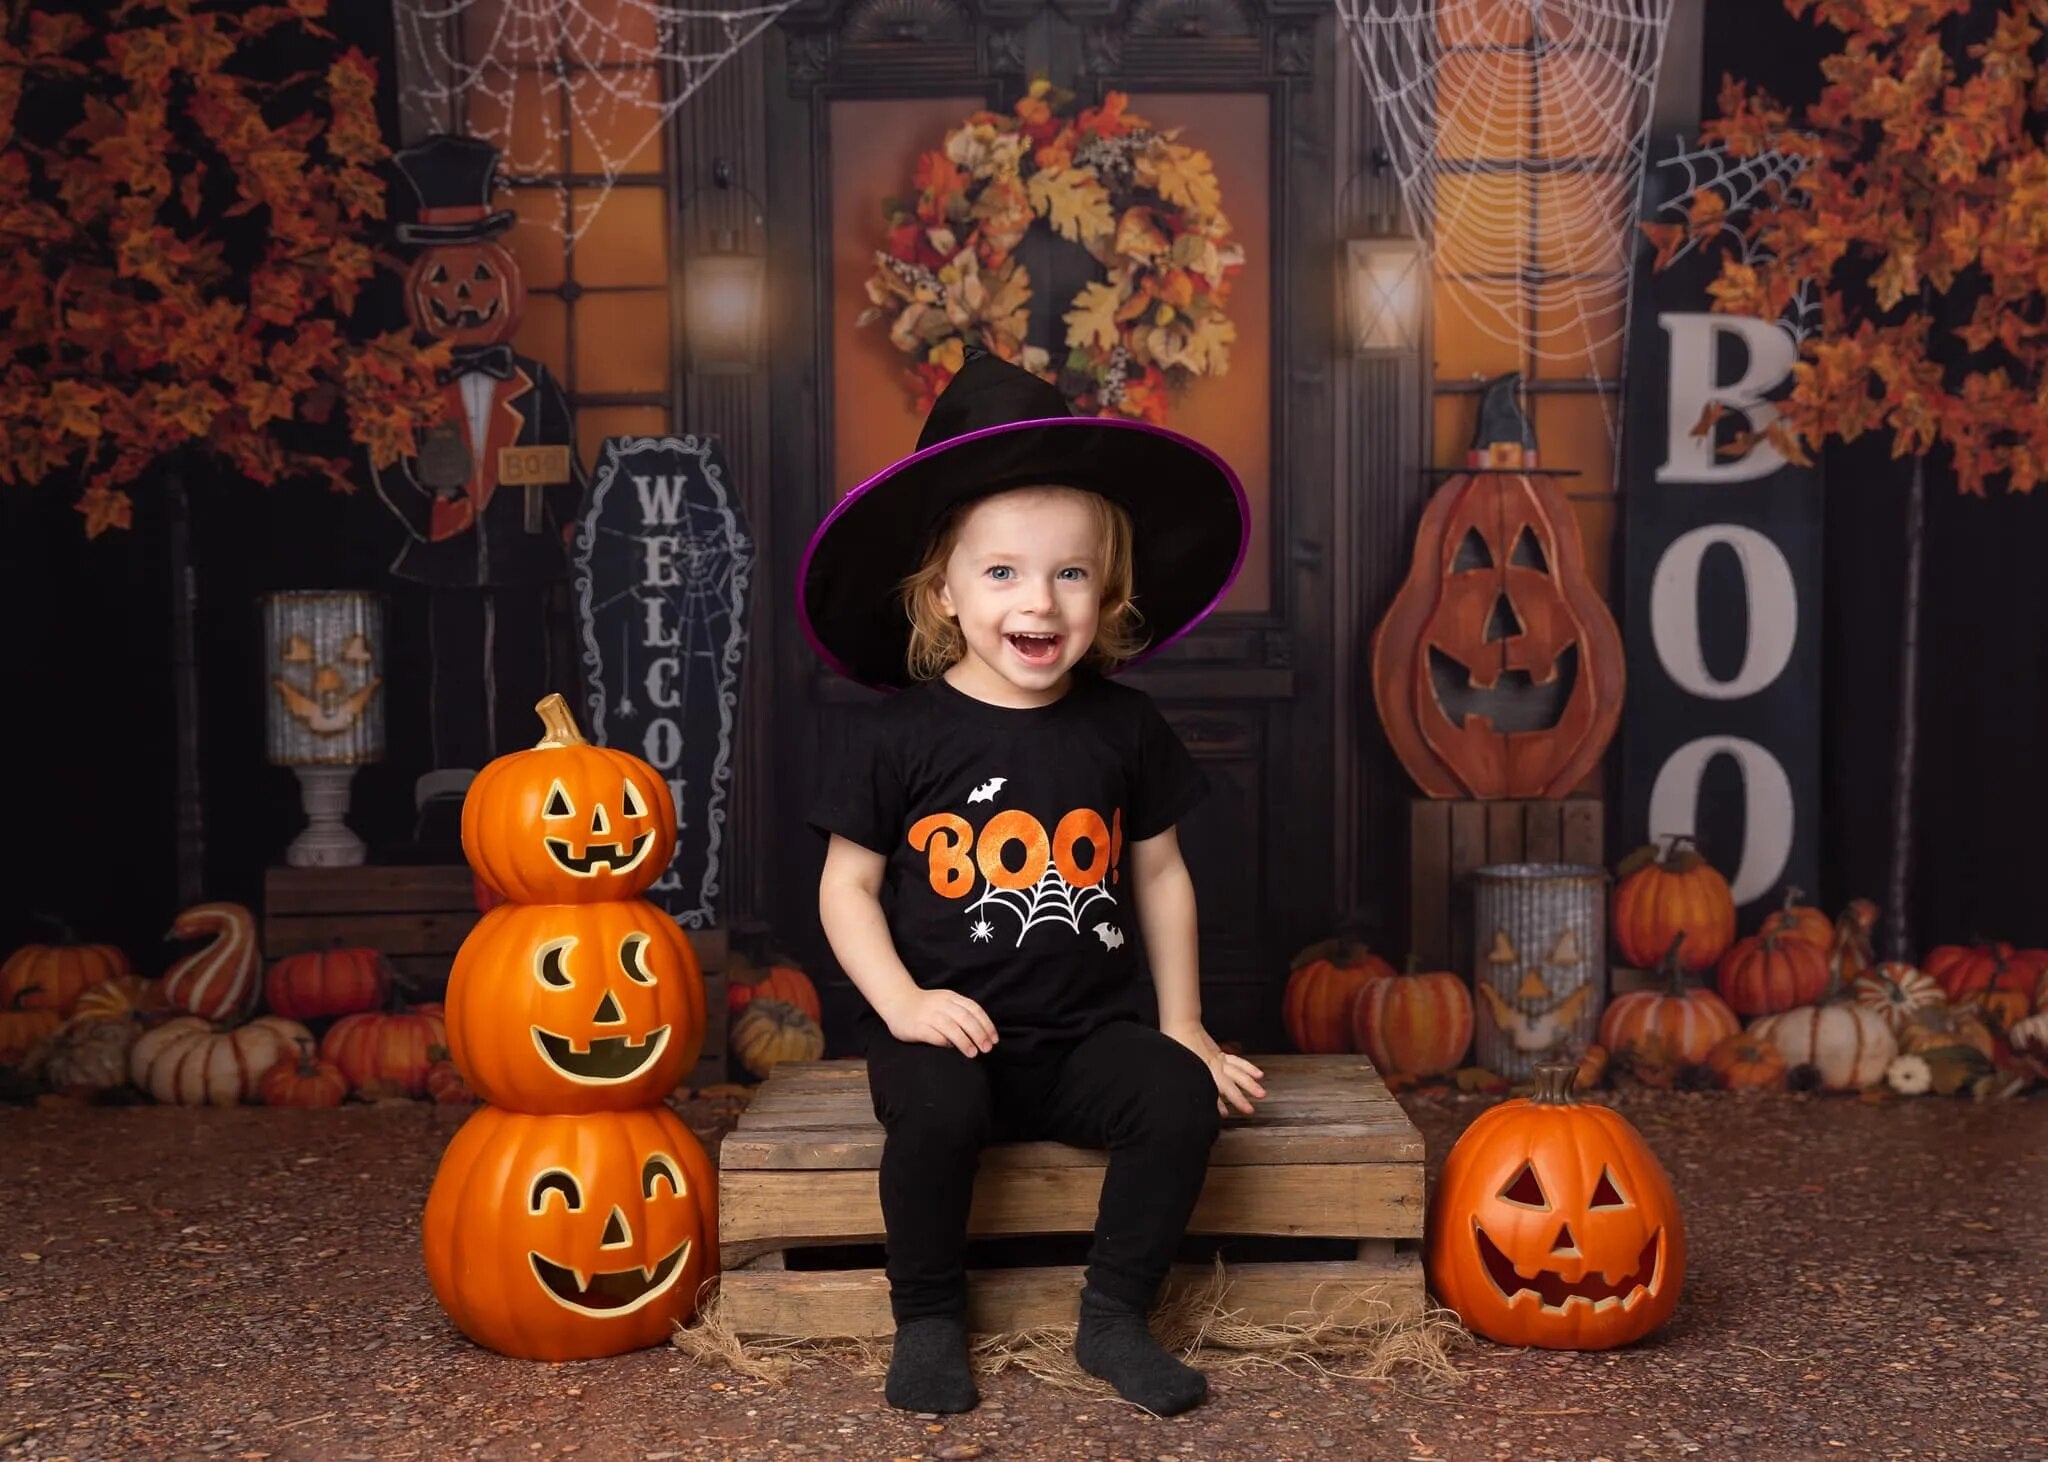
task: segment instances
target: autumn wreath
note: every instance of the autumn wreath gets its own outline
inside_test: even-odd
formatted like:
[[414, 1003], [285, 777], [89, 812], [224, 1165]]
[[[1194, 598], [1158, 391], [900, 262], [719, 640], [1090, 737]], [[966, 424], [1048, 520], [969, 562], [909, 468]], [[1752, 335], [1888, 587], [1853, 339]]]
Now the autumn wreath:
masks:
[[[1014, 117], [978, 110], [946, 135], [942, 150], [924, 153], [916, 164], [916, 201], [884, 200], [888, 236], [865, 287], [871, 305], [858, 319], [861, 327], [887, 317], [891, 343], [913, 358], [905, 378], [922, 415], [963, 363], [963, 349], [970, 341], [1059, 384], [1078, 414], [1128, 417], [1164, 424], [1169, 394], [1196, 376], [1223, 376], [1235, 330], [1225, 311], [1231, 283], [1243, 264], [1208, 156], [1127, 111], [1127, 95], [1109, 91], [1100, 105], [1068, 116], [1074, 97], [1041, 79], [1014, 106]], [[1025, 343], [1032, 280], [1015, 253], [1032, 226], [1043, 219], [1059, 236], [1082, 245], [1108, 274], [1081, 287], [1063, 313], [1066, 353], [1056, 372], [1050, 351]]]

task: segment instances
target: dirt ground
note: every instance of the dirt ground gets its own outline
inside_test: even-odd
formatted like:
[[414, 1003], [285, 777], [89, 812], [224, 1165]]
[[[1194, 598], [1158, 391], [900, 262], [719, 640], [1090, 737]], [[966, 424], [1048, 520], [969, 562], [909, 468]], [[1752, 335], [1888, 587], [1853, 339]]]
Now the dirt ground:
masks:
[[[2048, 1457], [2048, 1100], [2003, 1105], [1655, 1094], [1622, 1103], [1672, 1174], [1687, 1218], [1691, 1257], [1678, 1316], [1653, 1340], [1621, 1353], [1557, 1353], [1460, 1344], [1455, 1383], [1405, 1375], [1376, 1384], [1265, 1372], [1216, 1378], [1208, 1405], [1173, 1421], [1011, 1372], [986, 1383], [980, 1411], [936, 1420], [890, 1411], [876, 1378], [827, 1364], [779, 1389], [691, 1363], [670, 1346], [603, 1361], [556, 1365], [511, 1361], [474, 1347], [447, 1322], [426, 1284], [418, 1250], [419, 1215], [441, 1151], [465, 1112], [413, 1104], [298, 1111], [129, 1108], [0, 1111], [0, 1373], [0, 1454], [28, 1458], [621, 1458], [1259, 1458]], [[1435, 1167], [1482, 1100], [1410, 1099]], [[708, 1137], [719, 1114], [698, 1103], [684, 1112]]]

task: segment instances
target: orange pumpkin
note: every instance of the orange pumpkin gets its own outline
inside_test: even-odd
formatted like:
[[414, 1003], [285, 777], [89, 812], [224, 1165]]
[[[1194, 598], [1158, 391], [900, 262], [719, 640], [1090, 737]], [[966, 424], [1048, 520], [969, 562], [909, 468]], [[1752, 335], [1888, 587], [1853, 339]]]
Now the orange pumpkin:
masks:
[[310, 1020], [372, 1011], [381, 1007], [389, 996], [392, 970], [380, 952], [366, 948], [333, 947], [327, 950], [290, 955], [275, 962], [265, 976], [264, 999], [271, 1012], [293, 1019]]
[[160, 1015], [170, 1010], [159, 981], [146, 980], [133, 974], [121, 974], [89, 987], [79, 995], [72, 1014], [79, 1019], [110, 1020], [123, 1019], [130, 1016], [147, 1017]]
[[708, 1160], [693, 1134], [665, 1107], [571, 1115], [526, 1115], [484, 1106], [468, 1119], [447, 1146], [427, 1201], [421, 1236], [426, 1269], [435, 1294], [457, 1326], [475, 1342], [510, 1356], [548, 1361], [602, 1357], [660, 1343], [693, 1311], [701, 1282], [716, 1273], [716, 1210]]
[[1670, 1318], [1678, 1302], [1687, 1260], [1684, 1224], [1668, 1176], [1636, 1130], [1612, 1108], [1577, 1102], [1572, 1095], [1574, 1064], [1546, 1061], [1536, 1066], [1537, 1092], [1530, 1098], [1509, 1100], [1478, 1116], [1447, 1154], [1429, 1210], [1427, 1272], [1433, 1291], [1474, 1331], [1503, 1344], [1561, 1349], [1605, 1349], [1639, 1340]]
[[422, 333], [463, 345], [488, 344], [512, 339], [523, 312], [525, 293], [522, 271], [516, 257], [497, 241], [485, 239], [426, 247], [411, 264], [406, 277], [405, 302], [412, 322]]
[[1678, 958], [1678, 941], [1676, 937], [1662, 964], [1666, 991], [1637, 990], [1613, 998], [1602, 1013], [1598, 1042], [1616, 1057], [1633, 1065], [1674, 1071], [1677, 1066], [1701, 1062], [1718, 1041], [1742, 1029], [1737, 1016], [1712, 989], [1690, 986]]
[[1735, 943], [1722, 959], [1718, 976], [1719, 995], [1736, 1014], [1747, 1017], [1773, 1014], [1816, 1003], [1828, 992], [1831, 981], [1828, 951], [1795, 937], [1764, 933]]
[[118, 976], [132, 976], [126, 955], [117, 947], [104, 944], [65, 942], [26, 945], [12, 953], [0, 967], [0, 1009], [49, 1010], [64, 1018], [74, 1014], [79, 997], [88, 989]]
[[230, 1023], [249, 1013], [256, 1001], [261, 963], [253, 914], [245, 906], [227, 901], [200, 904], [180, 912], [165, 938], [190, 939], [210, 934], [212, 940], [168, 969], [161, 982], [166, 1000], [174, 1008], [206, 1020]]
[[346, 1100], [350, 1090], [348, 1078], [335, 1063], [315, 1058], [308, 1052], [282, 1059], [261, 1076], [257, 1086], [257, 1094], [265, 1105], [280, 1107], [323, 1108], [339, 1106]]
[[771, 998], [793, 1006], [817, 1022], [823, 1022], [822, 1008], [817, 990], [806, 973], [785, 959], [765, 966], [756, 966], [742, 954], [735, 952], [729, 958], [727, 968], [727, 995], [729, 1016], [737, 1016], [754, 998]]
[[1724, 877], [1690, 845], [1690, 837], [1672, 836], [1662, 857], [1652, 845], [1640, 849], [1620, 864], [1612, 904], [1612, 934], [1625, 963], [1636, 968], [1655, 969], [1676, 936], [1684, 935], [1678, 960], [1689, 975], [1711, 970], [1735, 939], [1735, 910], [1731, 891]]
[[26, 1006], [22, 1002], [34, 991], [17, 991], [0, 1011], [0, 1066], [12, 1065], [25, 1056], [47, 1037], [53, 1035], [63, 1023], [63, 1019], [55, 1009], [39, 1009]]
[[1607, 1073], [1610, 1062], [1610, 1053], [1602, 1046], [1596, 1043], [1587, 1046], [1578, 1061], [1574, 1081], [1575, 1090], [1587, 1091], [1599, 1087]]
[[2030, 997], [2048, 965], [2048, 951], [2017, 950], [2008, 942], [1981, 942], [1970, 946], [1946, 945], [1931, 950], [1922, 963], [1922, 969], [1939, 982], [1951, 1003], [1958, 1003], [1983, 991], [2012, 988]]
[[319, 1055], [342, 1069], [355, 1089], [369, 1096], [402, 1095], [415, 1098], [425, 1096], [427, 1073], [432, 1064], [428, 1049], [448, 1042], [442, 1006], [435, 1002], [393, 1013], [362, 1013], [342, 1017], [329, 1028], [320, 1043]]
[[1765, 919], [1759, 933], [1775, 933], [1803, 939], [1825, 950], [1832, 949], [1835, 941], [1835, 924], [1818, 908], [1798, 904], [1797, 900], [1803, 896], [1803, 890], [1788, 885], [1784, 891], [1782, 907]]
[[1904, 962], [1886, 961], [1877, 964], [1854, 979], [1848, 987], [1848, 994], [1861, 1005], [1877, 1011], [1896, 1034], [1914, 1020], [1918, 1012], [1928, 1007], [1946, 1004], [1946, 997], [1938, 982], [1922, 971]]
[[473, 1105], [480, 1099], [463, 1077], [460, 1070], [450, 1057], [445, 1047], [437, 1046], [430, 1049], [429, 1055], [434, 1059], [427, 1078], [427, 1091], [429, 1099], [437, 1104], [454, 1105]]
[[1470, 991], [1464, 980], [1447, 971], [1420, 973], [1418, 958], [1410, 955], [1407, 973], [1367, 980], [1356, 992], [1350, 1015], [1351, 1049], [1368, 1055], [1382, 1075], [1432, 1076], [1457, 1069], [1471, 1045], [1474, 1032], [1474, 1009]]
[[1787, 1069], [1785, 1060], [1775, 1043], [1753, 1032], [1739, 1031], [1722, 1039], [1707, 1054], [1705, 1062], [1723, 1086], [1731, 1090], [1760, 1089], [1777, 1089], [1783, 1086]]
[[502, 904], [483, 917], [458, 950], [447, 989], [448, 1052], [472, 1088], [486, 1101], [507, 1109], [539, 1114], [586, 1112], [660, 1103], [698, 1060], [706, 1024], [703, 978], [693, 950], [673, 918], [651, 903], [638, 899], [567, 905]]
[[630, 753], [585, 742], [563, 697], [551, 694], [536, 706], [547, 732], [534, 749], [504, 755], [490, 762], [471, 783], [462, 810], [462, 846], [475, 875], [517, 903], [586, 903], [639, 898], [665, 870], [674, 849], [676, 813], [668, 787], [651, 766]]
[[1370, 981], [1394, 976], [1395, 970], [1386, 960], [1370, 952], [1363, 944], [1341, 938], [1322, 941], [1301, 951], [1293, 960], [1283, 998], [1283, 1023], [1297, 1051], [1314, 1054], [1342, 1053], [1351, 1049], [1351, 1009], [1360, 990]]
[[730, 1037], [733, 1051], [749, 1073], [764, 1078], [783, 1061], [813, 1061], [823, 1057], [824, 1039], [821, 1027], [802, 1012], [780, 1001], [762, 998], [750, 1002], [731, 1026]]

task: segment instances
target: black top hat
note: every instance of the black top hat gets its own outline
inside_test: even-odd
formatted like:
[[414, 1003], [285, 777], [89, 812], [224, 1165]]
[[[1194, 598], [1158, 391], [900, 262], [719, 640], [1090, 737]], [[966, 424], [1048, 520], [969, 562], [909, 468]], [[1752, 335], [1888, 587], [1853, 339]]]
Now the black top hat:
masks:
[[1249, 536], [1249, 512], [1239, 477], [1216, 453], [1187, 436], [1137, 420], [1074, 416], [1058, 387], [989, 353], [970, 347], [964, 365], [934, 404], [913, 452], [847, 493], [813, 534], [799, 570], [798, 616], [812, 647], [838, 672], [877, 688], [900, 688], [909, 682], [906, 660], [911, 628], [900, 597], [900, 582], [917, 570], [936, 524], [954, 507], [1000, 491], [1038, 485], [1074, 486], [1095, 492], [1125, 508], [1133, 523], [1133, 597], [1151, 641], [1135, 665], [1189, 631], [1217, 605], [1239, 572]]
[[496, 236], [512, 226], [517, 218], [508, 210], [492, 210], [490, 204], [499, 155], [496, 146], [486, 140], [439, 133], [394, 154], [394, 164], [412, 188], [418, 203], [415, 221], [399, 223], [394, 231], [399, 243], [425, 245], [477, 242]]

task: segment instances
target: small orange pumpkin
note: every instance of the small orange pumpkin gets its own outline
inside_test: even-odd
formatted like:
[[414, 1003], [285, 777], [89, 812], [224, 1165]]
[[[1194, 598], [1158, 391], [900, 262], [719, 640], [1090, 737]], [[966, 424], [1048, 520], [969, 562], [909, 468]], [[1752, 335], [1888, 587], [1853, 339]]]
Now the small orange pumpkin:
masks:
[[485, 1106], [467, 1119], [448, 1144], [429, 1194], [421, 1231], [425, 1266], [435, 1295], [458, 1327], [478, 1344], [514, 1357], [551, 1361], [601, 1357], [661, 1343], [693, 1312], [702, 1280], [717, 1274], [716, 1197], [710, 1161], [692, 1133], [664, 1106], [576, 1115], [523, 1115]]
[[1474, 1008], [1469, 987], [1455, 974], [1445, 971], [1421, 973], [1417, 956], [1409, 956], [1407, 973], [1367, 980], [1355, 993], [1350, 1015], [1351, 1049], [1368, 1055], [1382, 1075], [1430, 1076], [1450, 1072], [1461, 1064], [1473, 1041]]
[[1947, 1003], [1945, 994], [1936, 980], [1906, 962], [1886, 961], [1877, 964], [1854, 979], [1848, 987], [1848, 994], [1860, 1004], [1881, 1014], [1896, 1034], [1913, 1021], [1922, 1009]]
[[1805, 940], [1825, 950], [1832, 949], [1835, 939], [1835, 924], [1819, 908], [1801, 905], [1796, 901], [1803, 896], [1803, 890], [1788, 885], [1784, 890], [1782, 906], [1764, 921], [1759, 933], [1776, 933]]
[[1742, 1029], [1738, 1017], [1712, 989], [1690, 986], [1678, 957], [1682, 931], [1665, 955], [1661, 969], [1666, 981], [1666, 991], [1635, 990], [1614, 998], [1603, 1011], [1598, 1040], [1617, 1060], [1668, 1068], [1701, 1062], [1717, 1042]]
[[1929, 952], [1921, 968], [1940, 983], [1951, 1003], [1958, 1003], [1981, 992], [1996, 989], [2013, 989], [2031, 996], [2048, 963], [2048, 952], [2016, 949], [2008, 942], [1981, 942], [1970, 946], [1952, 945], [1939, 946]]
[[1341, 1054], [1351, 1049], [1351, 1008], [1360, 990], [1370, 981], [1394, 976], [1395, 971], [1387, 961], [1351, 939], [1333, 938], [1307, 947], [1294, 957], [1283, 997], [1283, 1023], [1296, 1049], [1307, 1054]]
[[63, 1019], [55, 1009], [30, 1007], [24, 1004], [25, 1000], [38, 992], [32, 989], [17, 990], [4, 1008], [0, 1008], [0, 1066], [12, 1065], [30, 1052], [41, 1041], [55, 1033], [63, 1023]]
[[287, 956], [274, 963], [265, 976], [264, 1001], [273, 1013], [301, 1021], [374, 1011], [384, 1004], [390, 992], [392, 970], [380, 952], [369, 948], [339, 947]]
[[667, 866], [674, 849], [676, 814], [668, 786], [648, 763], [627, 752], [586, 742], [562, 696], [552, 693], [535, 707], [547, 732], [535, 748], [498, 757], [473, 780], [463, 802], [461, 835], [464, 852], [475, 874], [511, 901], [525, 904], [598, 902], [640, 898]]
[[803, 970], [785, 957], [779, 957], [766, 966], [758, 966], [735, 950], [727, 960], [727, 996], [729, 1016], [737, 1016], [752, 999], [761, 998], [780, 1000], [800, 1010], [815, 1022], [823, 1022], [820, 998], [814, 984]]
[[121, 974], [87, 988], [79, 996], [72, 1014], [79, 1019], [116, 1020], [134, 1016], [145, 1019], [166, 1014], [170, 1009], [159, 982], [145, 979], [133, 974]]
[[339, 1018], [320, 1041], [319, 1056], [337, 1065], [348, 1078], [352, 1087], [367, 1096], [402, 1095], [415, 1098], [425, 1096], [427, 1075], [432, 1062], [427, 1053], [431, 1047], [448, 1043], [442, 1005], [431, 1003], [392, 1013], [360, 1013]]
[[1626, 965], [1643, 969], [1655, 968], [1675, 936], [1684, 935], [1678, 959], [1686, 973], [1697, 974], [1712, 968], [1734, 940], [1736, 923], [1732, 893], [1725, 878], [1682, 835], [1669, 837], [1669, 847], [1661, 857], [1653, 845], [1639, 849], [1619, 865], [1612, 904], [1614, 939]]
[[1678, 1303], [1686, 1266], [1685, 1227], [1669, 1178], [1639, 1133], [1612, 1108], [1577, 1102], [1572, 1094], [1574, 1064], [1548, 1060], [1536, 1066], [1537, 1091], [1529, 1098], [1509, 1100], [1479, 1115], [1447, 1154], [1428, 1217], [1427, 1268], [1431, 1287], [1471, 1330], [1503, 1344], [1561, 1349], [1603, 1349], [1635, 1342], [1667, 1321]]
[[1722, 959], [1718, 975], [1719, 994], [1735, 1014], [1746, 1017], [1774, 1014], [1817, 1003], [1828, 992], [1831, 981], [1828, 951], [1799, 938], [1772, 933], [1758, 935], [1736, 942]]
[[126, 955], [114, 945], [72, 942], [67, 935], [55, 943], [26, 945], [13, 952], [0, 967], [0, 1009], [49, 1010], [64, 1018], [74, 1014], [79, 997], [88, 989], [116, 977], [132, 976]]
[[1739, 1031], [1722, 1039], [1706, 1054], [1705, 1063], [1723, 1086], [1731, 1090], [1764, 1090], [1783, 1088], [1787, 1068], [1785, 1060], [1775, 1043], [1755, 1033]]
[[474, 1105], [480, 1099], [466, 1081], [445, 1047], [435, 1046], [428, 1053], [434, 1060], [427, 1077], [427, 1095], [432, 1102], [445, 1105]]
[[257, 1085], [257, 1094], [265, 1105], [280, 1107], [323, 1108], [339, 1106], [346, 1100], [350, 1090], [348, 1078], [336, 1064], [304, 1053], [282, 1059], [261, 1076]]

